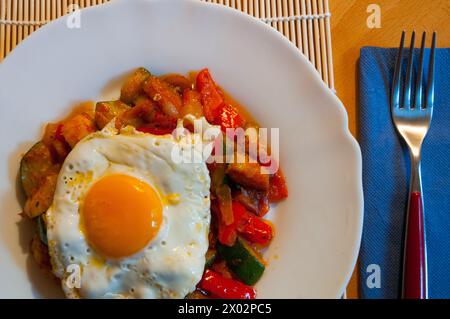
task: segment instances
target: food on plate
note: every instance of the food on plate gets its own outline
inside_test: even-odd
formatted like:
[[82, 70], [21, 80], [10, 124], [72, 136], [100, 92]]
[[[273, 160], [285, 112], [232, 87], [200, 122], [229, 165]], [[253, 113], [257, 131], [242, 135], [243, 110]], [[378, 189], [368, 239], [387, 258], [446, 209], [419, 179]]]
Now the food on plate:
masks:
[[[286, 198], [288, 194], [285, 178], [280, 170], [270, 174], [265, 173], [259, 161], [247, 162], [250, 154], [244, 154], [245, 163], [210, 161], [219, 152], [217, 134], [210, 138], [203, 132], [209, 129], [226, 133], [223, 143], [238, 143], [226, 129], [257, 127], [251, 117], [215, 83], [207, 68], [187, 76], [176, 74], [157, 76], [140, 67], [125, 80], [118, 100], [88, 103], [60, 122], [47, 125], [42, 139], [23, 156], [20, 168], [20, 178], [25, 195], [24, 215], [37, 223], [30, 250], [39, 267], [59, 278], [67, 298], [256, 298], [256, 291], [253, 286], [262, 276], [267, 265], [260, 251], [269, 245], [274, 236], [274, 226], [263, 218], [270, 210], [270, 204]], [[174, 150], [193, 155], [194, 161], [175, 160]], [[195, 129], [198, 123], [202, 124], [202, 131]]]
[[269, 175], [261, 173], [260, 164], [254, 163], [244, 162], [246, 163], [230, 163], [227, 169], [227, 173], [230, 178], [237, 183], [245, 187], [258, 190], [265, 191], [269, 189]]
[[220, 244], [217, 247], [219, 253], [228, 266], [238, 278], [239, 280], [248, 285], [254, 285], [262, 275], [265, 269], [265, 263], [257, 253], [242, 239], [238, 238], [232, 247]]
[[172, 164], [171, 151], [177, 142], [171, 135], [161, 136], [139, 132], [134, 129], [120, 133], [113, 129], [94, 133], [83, 140], [70, 152], [61, 169], [52, 205], [46, 213], [48, 245], [55, 273], [60, 278], [65, 279], [65, 269], [72, 263], [83, 265], [80, 289], [65, 289], [68, 296], [91, 298], [115, 297], [124, 298], [182, 298], [193, 290], [202, 276], [208, 244], [208, 232], [210, 219], [208, 171], [205, 163], [193, 164]]
[[130, 106], [119, 100], [114, 101], [108, 101], [98, 102], [95, 107], [95, 122], [98, 128], [102, 129], [112, 120], [120, 114], [131, 108]]
[[150, 72], [145, 69], [141, 67], [134, 71], [126, 80], [121, 89], [120, 97], [120, 101], [127, 104], [133, 104], [135, 100], [139, 95], [143, 93], [142, 87], [144, 83], [150, 75]]

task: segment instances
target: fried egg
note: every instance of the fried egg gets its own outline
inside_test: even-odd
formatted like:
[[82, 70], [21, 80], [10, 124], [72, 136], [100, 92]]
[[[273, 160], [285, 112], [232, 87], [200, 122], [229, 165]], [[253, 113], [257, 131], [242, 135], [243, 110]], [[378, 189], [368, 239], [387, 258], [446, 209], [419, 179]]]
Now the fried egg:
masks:
[[[158, 136], [139, 132], [130, 127], [117, 131], [111, 123], [101, 131], [90, 135], [78, 143], [65, 160], [59, 175], [53, 202], [46, 214], [48, 243], [54, 273], [61, 281], [64, 292], [70, 298], [182, 298], [194, 290], [203, 273], [207, 248], [210, 219], [210, 179], [205, 161], [205, 153], [195, 163], [181, 163], [173, 160], [173, 148], [192, 148], [192, 152], [199, 152], [197, 146], [182, 138], [176, 138], [171, 135]], [[196, 140], [205, 141], [197, 135]]]

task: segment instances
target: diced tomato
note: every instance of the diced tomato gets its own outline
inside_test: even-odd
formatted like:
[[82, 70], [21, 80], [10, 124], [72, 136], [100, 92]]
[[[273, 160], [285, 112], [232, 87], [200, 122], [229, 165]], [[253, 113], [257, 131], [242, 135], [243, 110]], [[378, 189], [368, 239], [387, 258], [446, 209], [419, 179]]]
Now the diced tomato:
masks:
[[199, 284], [200, 289], [210, 293], [215, 297], [226, 299], [256, 299], [256, 293], [255, 289], [242, 283], [238, 281], [233, 279], [227, 278], [211, 270], [206, 270], [200, 283]]
[[211, 123], [216, 123], [217, 120], [221, 113], [222, 107], [224, 102], [223, 98], [218, 89], [210, 74], [208, 69], [203, 69], [197, 74], [196, 81], [197, 90], [200, 92], [202, 105], [203, 105], [203, 111], [207, 120]]
[[272, 202], [280, 201], [281, 200], [288, 197], [288, 190], [284, 176], [280, 169], [275, 173], [275, 174], [271, 176], [270, 180], [269, 195], [269, 201]]

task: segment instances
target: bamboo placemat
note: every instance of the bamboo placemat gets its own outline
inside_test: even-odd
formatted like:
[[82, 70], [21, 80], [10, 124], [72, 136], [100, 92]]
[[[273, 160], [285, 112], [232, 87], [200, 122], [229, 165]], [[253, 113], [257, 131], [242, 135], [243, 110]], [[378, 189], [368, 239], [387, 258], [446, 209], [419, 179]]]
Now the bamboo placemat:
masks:
[[[302, 53], [311, 61], [327, 85], [334, 91], [334, 82], [330, 25], [330, 16], [328, 0], [200, 0], [208, 2], [223, 4], [257, 17], [282, 33], [299, 48]], [[12, 51], [19, 42], [46, 23], [67, 13], [72, 9], [71, 5], [76, 5], [80, 8], [101, 4], [110, 0], [0, 0], [0, 63], [7, 54]]]

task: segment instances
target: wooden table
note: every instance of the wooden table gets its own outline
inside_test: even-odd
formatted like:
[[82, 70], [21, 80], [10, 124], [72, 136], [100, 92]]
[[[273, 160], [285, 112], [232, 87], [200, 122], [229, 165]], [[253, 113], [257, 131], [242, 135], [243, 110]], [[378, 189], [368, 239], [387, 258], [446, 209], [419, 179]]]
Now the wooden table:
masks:
[[[450, 47], [450, 28], [449, 24], [450, 10], [450, 0], [335, 0], [330, 0], [331, 19], [335, 81], [335, 86], [337, 94], [347, 109], [349, 116], [349, 124], [351, 132], [356, 136], [358, 132], [357, 112], [357, 86], [358, 82], [357, 65], [360, 47], [367, 46], [398, 47], [402, 30], [410, 31], [414, 30], [418, 32], [427, 31], [438, 31], [438, 47]], [[377, 4], [381, 10], [381, 28], [370, 29], [367, 25], [366, 20], [372, 14], [366, 11], [370, 4]], [[356, 269], [347, 291], [347, 298], [359, 298], [359, 274]]]

